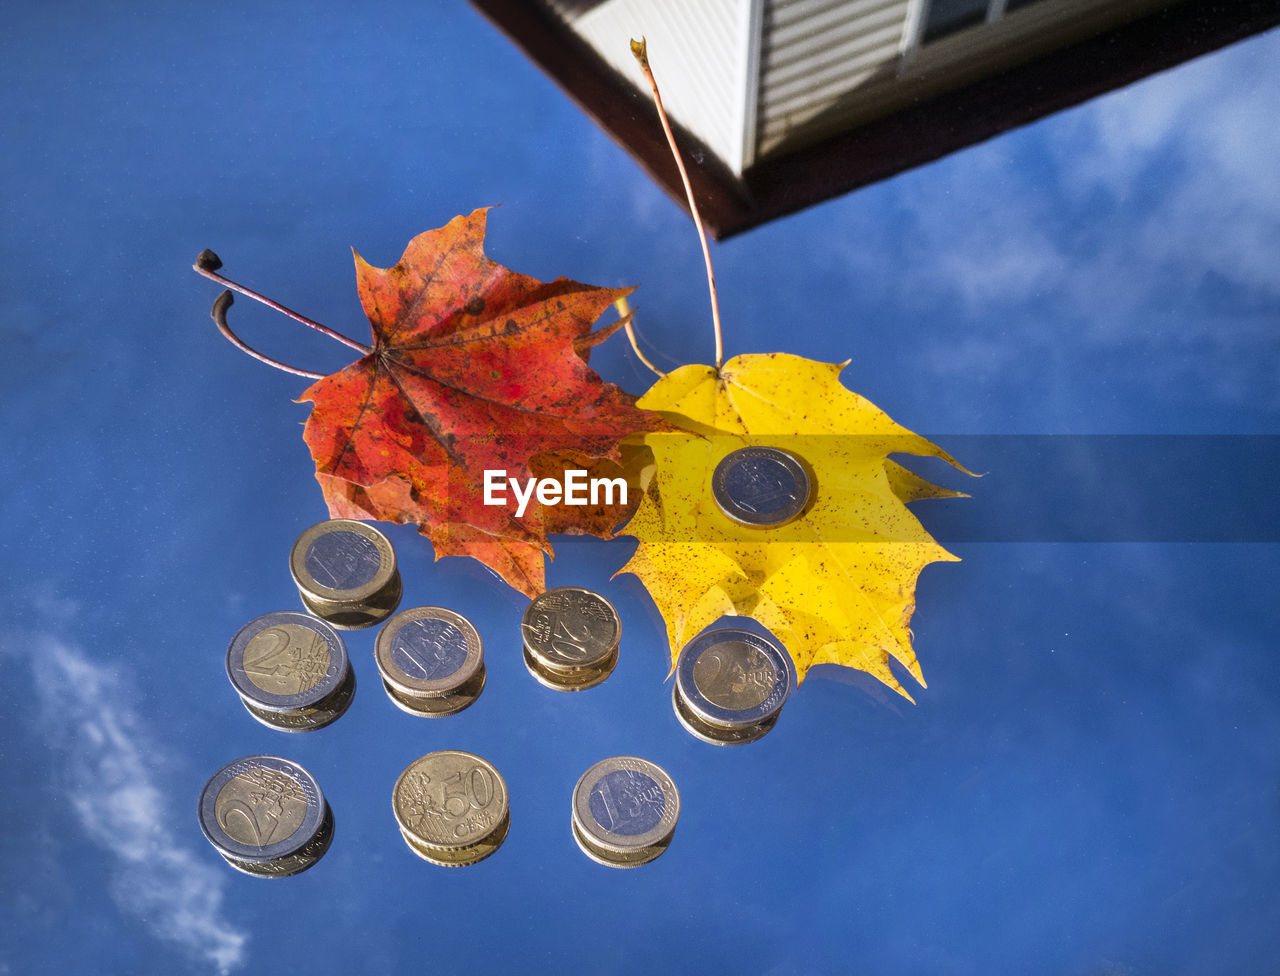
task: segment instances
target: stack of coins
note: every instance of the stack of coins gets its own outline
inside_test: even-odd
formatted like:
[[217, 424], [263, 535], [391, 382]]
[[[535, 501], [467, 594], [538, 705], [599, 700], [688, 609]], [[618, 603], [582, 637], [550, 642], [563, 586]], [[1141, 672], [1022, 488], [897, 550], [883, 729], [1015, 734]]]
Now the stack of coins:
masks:
[[401, 600], [402, 585], [391, 543], [380, 531], [364, 522], [340, 519], [322, 522], [305, 530], [295, 543], [290, 556], [291, 572], [304, 606], [336, 627], [344, 629], [359, 629], [377, 624], [391, 615]]
[[597, 763], [587, 770], [575, 786], [572, 802], [572, 830], [577, 844], [589, 858], [607, 866], [623, 868], [635, 867], [653, 860], [666, 850], [674, 833], [680, 810], [680, 798], [674, 783], [664, 770], [653, 763], [637, 757], [613, 757]]
[[410, 764], [397, 780], [393, 789], [393, 812], [405, 842], [414, 853], [431, 863], [448, 867], [470, 865], [490, 856], [501, 846], [509, 827], [509, 808], [506, 784], [494, 766], [479, 756], [461, 751], [448, 750], [429, 753]]
[[701, 634], [684, 647], [677, 661], [673, 698], [675, 714], [685, 729], [701, 740], [719, 745], [742, 744], [760, 738], [773, 727], [794, 684], [794, 668], [789, 655], [773, 641], [746, 630], [727, 628]]
[[387, 693], [395, 705], [410, 714], [433, 717], [455, 714], [474, 702], [484, 687], [486, 675], [481, 638], [471, 622], [453, 611], [436, 607], [417, 607], [397, 613], [380, 631], [375, 646], [375, 659]]
[[712, 494], [717, 504], [725, 515], [738, 523], [760, 528], [774, 528], [790, 522], [802, 513], [811, 499], [813, 482], [807, 466], [797, 455], [772, 447], [748, 447], [731, 452], [719, 462], [712, 475]]
[[527, 668], [537, 680], [548, 687], [563, 691], [577, 691], [599, 684], [607, 678], [617, 664], [620, 633], [620, 618], [612, 604], [599, 594], [581, 587], [560, 587], [543, 593], [532, 601], [523, 615], [522, 630], [524, 657]]
[[314, 777], [298, 764], [278, 757], [262, 755], [241, 758], [223, 767], [210, 779], [199, 798], [198, 813], [201, 829], [214, 848], [237, 870], [259, 877], [283, 877], [296, 874], [314, 865], [328, 849], [334, 829], [332, 813]]
[[341, 636], [323, 621], [302, 612], [282, 611], [264, 615], [250, 621], [235, 635], [227, 652], [226, 669], [231, 682], [249, 713], [262, 723], [282, 731], [301, 732], [322, 728], [344, 714], [354, 695], [355, 680]]

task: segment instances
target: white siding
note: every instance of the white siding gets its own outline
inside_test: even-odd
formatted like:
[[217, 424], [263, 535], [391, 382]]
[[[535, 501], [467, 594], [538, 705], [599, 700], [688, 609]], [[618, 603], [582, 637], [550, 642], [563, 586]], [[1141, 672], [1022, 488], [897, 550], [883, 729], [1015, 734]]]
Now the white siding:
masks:
[[1117, 25], [1170, 0], [1042, 0], [919, 48], [917, 44], [922, 0], [607, 0], [594, 4], [573, 0], [543, 0], [614, 68], [648, 96], [647, 85], [630, 51], [629, 39], [647, 36], [651, 62], [670, 115], [702, 140], [737, 175], [759, 158], [787, 153], [877, 117]]
[[766, 4], [761, 52], [761, 72], [757, 111], [758, 152], [761, 156], [838, 103], [848, 93], [875, 76], [895, 69], [910, 7], [909, 0], [771, 0]]
[[898, 109], [1110, 29], [1170, 0], [1044, 0], [1006, 13], [994, 22], [964, 30], [919, 48], [915, 34], [921, 0], [771, 0], [766, 9], [758, 115], [757, 156], [789, 152]]
[[629, 40], [646, 36], [652, 69], [658, 81], [668, 114], [702, 139], [714, 153], [739, 172], [743, 154], [742, 43], [746, 34], [742, 22], [750, 13], [750, 0], [606, 0], [580, 15], [573, 13], [573, 4], [550, 1], [550, 6], [615, 69], [648, 95], [648, 86], [630, 50]]

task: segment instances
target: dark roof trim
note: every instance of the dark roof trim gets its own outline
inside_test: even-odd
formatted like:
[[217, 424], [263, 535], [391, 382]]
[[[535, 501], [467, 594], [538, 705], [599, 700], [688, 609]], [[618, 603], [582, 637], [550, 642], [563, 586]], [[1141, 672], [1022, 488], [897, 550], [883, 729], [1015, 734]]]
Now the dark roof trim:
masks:
[[[930, 161], [1280, 24], [1280, 0], [1182, 0], [1110, 31], [937, 96], [798, 151], [759, 162], [738, 179], [703, 143], [676, 127], [704, 222], [719, 240]], [[651, 103], [552, 13], [530, 0], [471, 0], [477, 7], [537, 64], [682, 206], [686, 206], [682, 185]], [[693, 165], [695, 155], [707, 162]]]

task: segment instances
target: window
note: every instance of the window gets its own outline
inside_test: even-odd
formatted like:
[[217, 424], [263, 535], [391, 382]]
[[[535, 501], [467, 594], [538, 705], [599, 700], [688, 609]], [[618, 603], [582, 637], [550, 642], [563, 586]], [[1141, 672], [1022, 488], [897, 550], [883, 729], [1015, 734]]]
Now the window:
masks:
[[1026, 6], [1039, 0], [927, 0], [925, 9], [921, 43], [927, 44], [976, 25], [997, 21], [1007, 13]]
[[990, 0], [932, 0], [928, 7], [923, 34], [923, 43], [929, 43], [969, 27], [986, 22]]

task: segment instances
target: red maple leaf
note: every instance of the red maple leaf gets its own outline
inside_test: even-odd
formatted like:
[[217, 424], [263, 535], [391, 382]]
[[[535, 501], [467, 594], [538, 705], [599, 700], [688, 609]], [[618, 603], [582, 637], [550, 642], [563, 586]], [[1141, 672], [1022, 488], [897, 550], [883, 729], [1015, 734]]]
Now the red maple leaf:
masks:
[[547, 531], [581, 531], [607, 538], [625, 517], [626, 509], [543, 509], [533, 500], [523, 518], [515, 519], [512, 507], [483, 504], [484, 471], [503, 469], [509, 478], [548, 477], [568, 466], [586, 468], [598, 476], [621, 474], [620, 439], [630, 433], [663, 428], [657, 415], [634, 407], [635, 398], [601, 379], [586, 363], [590, 348], [617, 329], [621, 321], [593, 333], [590, 327], [611, 304], [631, 290], [594, 287], [562, 278], [546, 284], [492, 262], [483, 252], [485, 208], [413, 238], [396, 266], [379, 270], [355, 255], [360, 299], [373, 328], [373, 352], [311, 385], [298, 400], [315, 404], [304, 432], [331, 515], [416, 524], [440, 555], [468, 555], [479, 559], [515, 588], [533, 597], [544, 589], [543, 552], [552, 553]]

